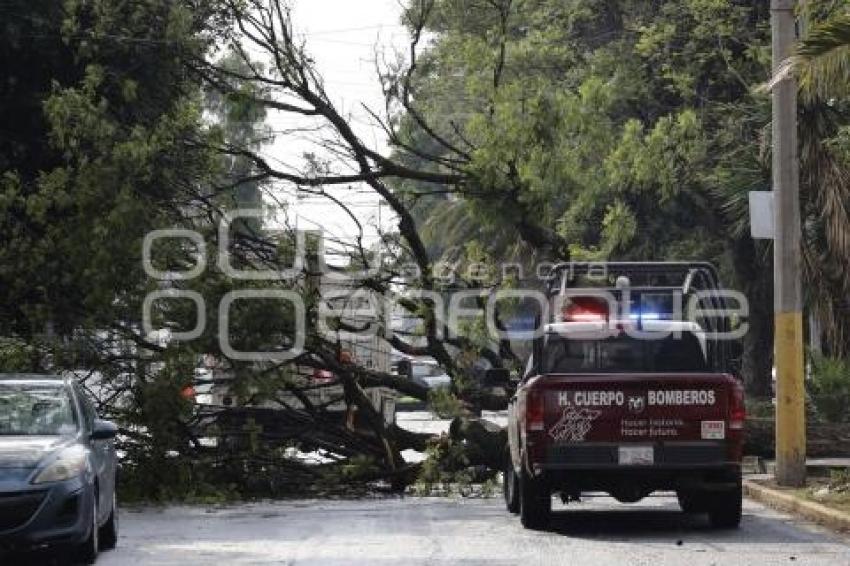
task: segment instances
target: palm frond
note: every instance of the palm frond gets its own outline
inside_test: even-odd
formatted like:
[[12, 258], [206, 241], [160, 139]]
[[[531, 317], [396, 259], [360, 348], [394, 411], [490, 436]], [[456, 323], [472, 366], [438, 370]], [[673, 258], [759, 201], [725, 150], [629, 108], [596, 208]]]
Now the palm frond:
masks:
[[802, 254], [807, 303], [819, 319], [825, 334], [826, 342], [832, 354], [843, 355], [850, 351], [850, 321], [844, 312], [844, 297], [850, 296], [850, 280], [846, 275], [850, 268], [850, 170], [844, 156], [828, 141], [834, 138], [840, 124], [840, 117], [830, 105], [821, 101], [801, 105], [800, 135], [801, 187], [803, 225]]
[[800, 91], [803, 97], [809, 100], [819, 99], [826, 100], [836, 97], [847, 95], [850, 90], [850, 14], [838, 14], [822, 23], [813, 26], [805, 38], [799, 43], [796, 53], [790, 61], [790, 65], [795, 69], [800, 81]]

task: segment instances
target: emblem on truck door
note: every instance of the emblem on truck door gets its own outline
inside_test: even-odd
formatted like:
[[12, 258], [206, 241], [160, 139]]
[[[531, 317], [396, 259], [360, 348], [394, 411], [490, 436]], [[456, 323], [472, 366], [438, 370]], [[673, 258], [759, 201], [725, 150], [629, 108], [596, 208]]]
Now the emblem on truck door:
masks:
[[569, 406], [564, 409], [562, 416], [550, 430], [548, 434], [555, 442], [580, 442], [584, 441], [586, 434], [592, 429], [592, 423], [601, 413], [601, 411], [586, 408], [578, 409], [572, 406]]
[[628, 409], [631, 413], [636, 414], [640, 414], [645, 410], [646, 404], [646, 399], [642, 396], [630, 396], [628, 400]]

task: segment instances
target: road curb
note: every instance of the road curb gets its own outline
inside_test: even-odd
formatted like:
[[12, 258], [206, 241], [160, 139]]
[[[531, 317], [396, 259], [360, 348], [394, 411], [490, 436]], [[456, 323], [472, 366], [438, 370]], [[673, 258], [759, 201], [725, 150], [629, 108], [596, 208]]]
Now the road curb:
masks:
[[850, 514], [842, 512], [812, 501], [808, 501], [783, 491], [765, 486], [751, 480], [743, 480], [743, 486], [744, 494], [752, 499], [778, 510], [796, 514], [828, 528], [844, 532], [850, 531]]

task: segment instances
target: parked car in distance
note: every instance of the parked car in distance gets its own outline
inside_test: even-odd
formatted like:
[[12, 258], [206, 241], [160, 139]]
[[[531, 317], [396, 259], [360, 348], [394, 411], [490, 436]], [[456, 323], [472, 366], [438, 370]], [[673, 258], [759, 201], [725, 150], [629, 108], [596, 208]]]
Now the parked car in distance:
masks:
[[118, 430], [115, 424], [97, 418], [94, 405], [82, 388], [70, 378], [28, 374], [0, 374], [0, 552], [45, 547], [71, 549], [80, 561], [93, 564], [100, 549], [111, 549], [117, 544], [118, 530], [117, 502], [115, 492], [117, 464], [114, 440]]
[[434, 358], [420, 357], [405, 357], [396, 362], [395, 367], [397, 373], [405, 376], [417, 383], [430, 389], [447, 388], [451, 387], [451, 378]]

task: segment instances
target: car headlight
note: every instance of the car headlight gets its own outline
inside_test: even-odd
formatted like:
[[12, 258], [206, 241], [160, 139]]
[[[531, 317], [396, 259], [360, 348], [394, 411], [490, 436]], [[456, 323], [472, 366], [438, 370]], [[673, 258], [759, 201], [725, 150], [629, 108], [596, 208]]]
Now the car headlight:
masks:
[[73, 446], [62, 451], [54, 460], [38, 473], [31, 483], [36, 484], [66, 480], [81, 475], [86, 469], [88, 464], [87, 455], [87, 450], [80, 446]]

